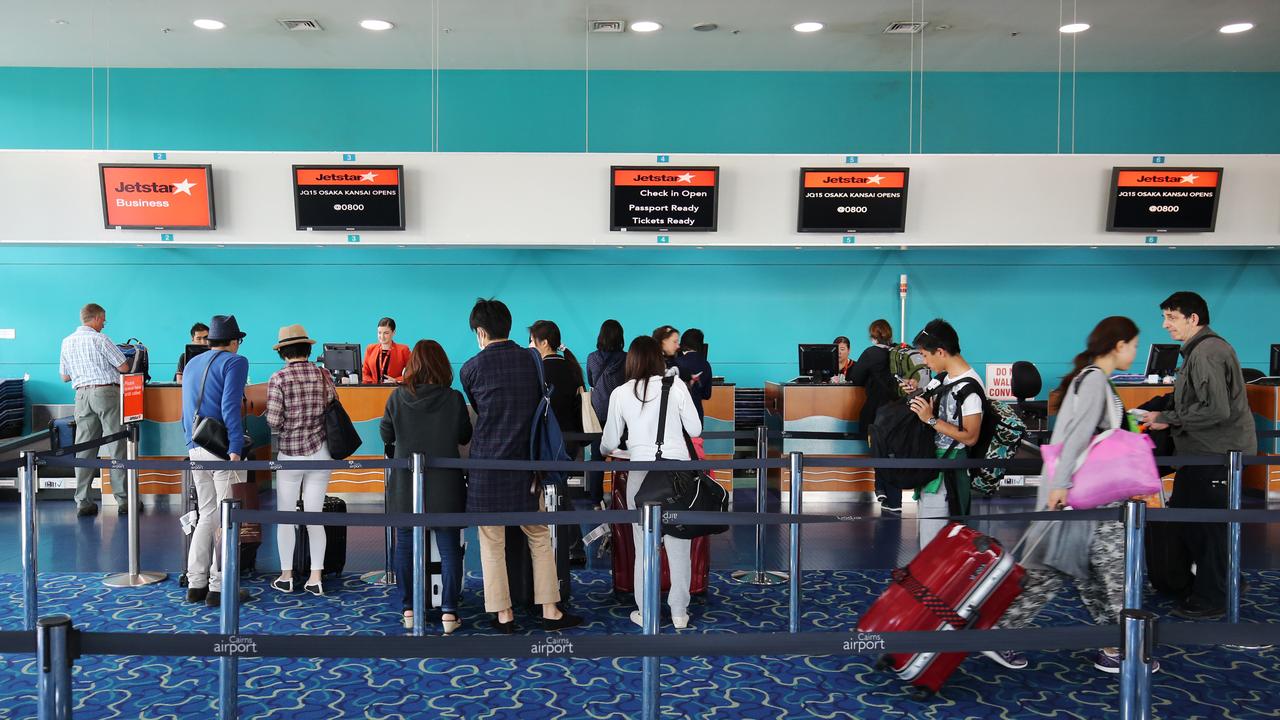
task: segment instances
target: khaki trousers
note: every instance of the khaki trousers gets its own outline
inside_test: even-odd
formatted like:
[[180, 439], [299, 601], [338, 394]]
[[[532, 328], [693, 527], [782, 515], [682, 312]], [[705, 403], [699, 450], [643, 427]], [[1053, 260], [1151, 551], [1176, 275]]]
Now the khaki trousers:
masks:
[[[506, 530], [504, 526], [478, 526], [484, 589], [485, 611], [495, 613], [512, 608], [506, 564]], [[527, 539], [532, 559], [534, 582], [534, 602], [539, 605], [559, 602], [560, 598], [559, 585], [549, 525], [523, 525], [522, 529]], [[545, 509], [543, 501], [539, 497], [539, 512]]]

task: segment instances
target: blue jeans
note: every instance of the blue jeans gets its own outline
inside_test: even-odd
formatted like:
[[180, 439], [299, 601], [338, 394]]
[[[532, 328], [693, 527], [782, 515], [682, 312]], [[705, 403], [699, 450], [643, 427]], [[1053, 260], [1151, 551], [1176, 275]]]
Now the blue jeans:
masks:
[[[446, 528], [429, 530], [434, 536], [441, 560], [441, 578], [442, 586], [441, 613], [456, 614], [463, 581], [463, 555], [461, 547], [461, 528]], [[413, 610], [413, 527], [398, 527], [396, 531], [394, 558], [397, 580], [401, 593], [403, 610]], [[429, 546], [425, 551], [429, 562]]]

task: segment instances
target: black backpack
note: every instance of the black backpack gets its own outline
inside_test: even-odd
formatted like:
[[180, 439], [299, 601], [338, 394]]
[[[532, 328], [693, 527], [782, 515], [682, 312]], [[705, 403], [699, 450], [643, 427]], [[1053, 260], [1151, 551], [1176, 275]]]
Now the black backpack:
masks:
[[[910, 397], [903, 397], [885, 404], [879, 408], [869, 430], [870, 456], [876, 458], [923, 459], [936, 459], [935, 430], [921, 421], [909, 406]], [[891, 487], [903, 490], [913, 490], [924, 486], [939, 475], [938, 469], [904, 468], [875, 468], [876, 479]], [[934, 391], [928, 391], [920, 396], [930, 399]]]

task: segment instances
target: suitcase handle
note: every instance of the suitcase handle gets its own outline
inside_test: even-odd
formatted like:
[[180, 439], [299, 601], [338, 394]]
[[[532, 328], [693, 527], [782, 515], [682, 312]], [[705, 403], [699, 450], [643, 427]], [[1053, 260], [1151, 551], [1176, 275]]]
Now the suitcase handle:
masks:
[[891, 576], [894, 582], [900, 585], [920, 604], [941, 621], [946, 623], [957, 629], [963, 629], [969, 625], [969, 621], [960, 615], [944, 600], [936, 595], [910, 573], [909, 569], [905, 567], [893, 569]]

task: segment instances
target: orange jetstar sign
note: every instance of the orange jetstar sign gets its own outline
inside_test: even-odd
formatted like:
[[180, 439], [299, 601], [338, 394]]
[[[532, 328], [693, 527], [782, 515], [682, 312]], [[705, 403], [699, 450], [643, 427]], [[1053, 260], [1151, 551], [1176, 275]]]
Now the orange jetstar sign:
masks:
[[1219, 173], [1214, 171], [1178, 170], [1142, 170], [1130, 171], [1119, 171], [1117, 185], [1124, 187], [1144, 187], [1213, 188], [1217, 187], [1219, 179]]
[[101, 172], [105, 222], [108, 227], [213, 228], [210, 180], [211, 174], [208, 166], [117, 166], [101, 165]]
[[690, 186], [715, 187], [717, 170], [693, 170], [674, 168], [662, 168], [660, 169], [620, 169], [614, 171], [614, 186], [657, 186], [686, 187]]
[[846, 188], [855, 187], [897, 189], [904, 188], [905, 174], [901, 172], [863, 171], [805, 171], [804, 186], [809, 189], [820, 188]]
[[336, 167], [332, 168], [299, 168], [295, 170], [297, 186], [321, 185], [354, 185], [399, 186], [399, 170], [395, 168], [353, 168]]

